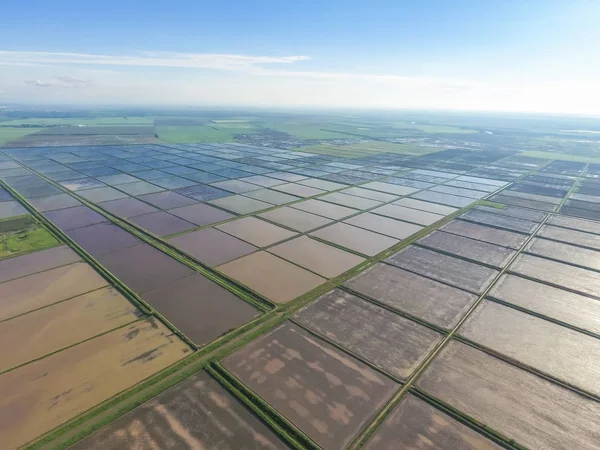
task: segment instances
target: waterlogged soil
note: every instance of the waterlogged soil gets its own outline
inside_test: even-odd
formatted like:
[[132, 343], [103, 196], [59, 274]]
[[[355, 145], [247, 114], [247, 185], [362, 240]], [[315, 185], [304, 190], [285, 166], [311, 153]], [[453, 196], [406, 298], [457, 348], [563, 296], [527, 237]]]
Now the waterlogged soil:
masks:
[[345, 283], [347, 287], [396, 309], [446, 329], [452, 328], [460, 320], [475, 301], [477, 296], [462, 290], [387, 264], [379, 263]]
[[181, 449], [226, 450], [274, 450], [288, 448], [269, 429], [205, 372], [200, 372], [177, 385], [70, 448], [72, 450], [118, 450], [140, 448], [174, 450]]
[[107, 287], [71, 299], [0, 323], [0, 345], [4, 347], [10, 347], [11, 351], [5, 353], [0, 361], [0, 372], [38, 358], [81, 341], [136, 320], [140, 315], [136, 307], [113, 288]]
[[296, 425], [325, 450], [340, 450], [346, 447], [368, 420], [391, 396], [399, 388], [397, 384], [350, 356], [292, 324], [286, 323], [270, 333], [254, 341], [242, 349], [224, 359], [224, 365], [244, 383]]
[[3, 447], [12, 448], [20, 446], [155, 373], [176, 362], [191, 353], [191, 349], [155, 319], [146, 319], [132, 324], [21, 367], [0, 376], [0, 434], [3, 438]]
[[387, 450], [408, 449], [412, 450], [425, 449], [480, 450], [501, 450], [499, 446], [453, 418], [409, 393], [383, 423], [365, 447], [368, 450]]
[[341, 290], [335, 289], [295, 314], [295, 320], [346, 349], [381, 368], [385, 371], [401, 379], [408, 378], [439, 342], [443, 336], [419, 324]]
[[417, 387], [423, 390], [521, 445], [533, 449], [550, 449], [573, 448], [590, 450], [597, 449], [600, 438], [600, 403], [585, 397], [460, 342], [450, 342], [448, 346], [436, 357], [417, 382]]
[[25, 276], [64, 265], [76, 262], [82, 260], [77, 253], [76, 253], [67, 246], [62, 246], [40, 251], [17, 257], [5, 259], [0, 262], [0, 283], [9, 280]]
[[179, 330], [197, 345], [203, 345], [251, 320], [258, 315], [258, 311], [249, 304], [238, 298], [231, 292], [200, 274], [195, 274], [188, 277], [162, 286], [154, 290], [142, 294], [143, 299], [154, 308]]
[[75, 263], [13, 280], [0, 284], [0, 320], [2, 320], [73, 297], [80, 295], [107, 285], [106, 281], [86, 263]]
[[598, 395], [600, 391], [597, 381], [600, 377], [600, 368], [597, 364], [600, 354], [600, 343], [598, 339], [500, 304], [485, 300], [475, 310], [459, 330], [459, 334], [497, 352], [584, 390]]

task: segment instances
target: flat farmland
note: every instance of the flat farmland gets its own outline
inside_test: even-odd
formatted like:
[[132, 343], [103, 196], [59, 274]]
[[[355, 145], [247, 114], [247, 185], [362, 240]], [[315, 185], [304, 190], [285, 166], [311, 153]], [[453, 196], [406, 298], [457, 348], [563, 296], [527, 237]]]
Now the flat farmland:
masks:
[[345, 448], [351, 440], [367, 421], [391, 396], [398, 387], [396, 383], [373, 370], [364, 364], [294, 325], [287, 323], [224, 359], [224, 365], [243, 382], [290, 420], [325, 450]]
[[113, 450], [146, 448], [151, 449], [176, 450], [185, 448], [203, 450], [273, 450], [287, 448], [269, 429], [205, 372], [200, 372], [177, 385], [69, 449], [74, 450]]
[[600, 404], [592, 400], [464, 344], [452, 341], [426, 370], [418, 381], [416, 386], [501, 433], [518, 444], [533, 449], [597, 449], [600, 441]]
[[455, 325], [462, 317], [473, 303], [477, 300], [477, 296], [462, 290], [387, 264], [378, 263], [345, 283], [345, 286], [355, 291], [387, 305], [397, 310], [402, 311], [441, 327], [448, 329]]
[[132, 324], [52, 355], [48, 357], [0, 375], [0, 434], [3, 438], [3, 447], [8, 449], [20, 446], [125, 389], [137, 383], [191, 353], [191, 349], [157, 321], [152, 318]]
[[106, 286], [107, 282], [86, 263], [75, 263], [8, 281], [0, 284], [0, 321], [39, 308]]
[[460, 335], [503, 355], [527, 365], [593, 394], [600, 395], [600, 386], [597, 382], [600, 378], [600, 368], [597, 363], [600, 358], [600, 340], [509, 307], [486, 300], [480, 304], [458, 331]]
[[0, 372], [27, 362], [94, 336], [134, 321], [141, 315], [136, 307], [114, 289], [106, 287], [60, 303], [0, 323], [0, 347], [11, 347], [11, 352], [4, 355], [0, 361]]
[[393, 411], [365, 447], [368, 450], [423, 449], [437, 449], [446, 448], [456, 450], [500, 450], [501, 447], [444, 413], [409, 393]]
[[336, 289], [320, 298], [297, 313], [294, 318], [301, 324], [381, 368], [387, 372], [401, 379], [407, 379], [419, 365], [441, 340], [442, 335], [412, 321], [346, 292]]
[[0, 261], [0, 283], [5, 281], [14, 279], [61, 266], [81, 260], [78, 254], [77, 254], [67, 246], [62, 245], [58, 247]]

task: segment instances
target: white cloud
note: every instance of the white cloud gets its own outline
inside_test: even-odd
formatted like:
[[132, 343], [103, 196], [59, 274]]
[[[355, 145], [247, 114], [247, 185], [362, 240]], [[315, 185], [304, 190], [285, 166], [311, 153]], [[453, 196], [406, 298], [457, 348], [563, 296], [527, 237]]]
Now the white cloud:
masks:
[[406, 74], [400, 68], [394, 73], [375, 73], [347, 70], [338, 72], [319, 67], [308, 56], [264, 56], [168, 53], [141, 53], [130, 56], [65, 53], [0, 51], [0, 66], [5, 65], [0, 72], [0, 87], [4, 90], [3, 101], [42, 103], [158, 105], [229, 106], [249, 105], [256, 106], [309, 106], [440, 109], [600, 114], [600, 79], [592, 78], [586, 80], [570, 76], [551, 80], [547, 77], [523, 77], [520, 71], [507, 71], [491, 74], [468, 74], [463, 78], [446, 76], [450, 71], [443, 68], [427, 71], [419, 69], [420, 76], [411, 76], [407, 66]]
[[289, 64], [310, 59], [306, 56], [257, 56], [222, 54], [158, 53], [143, 53], [139, 55], [109, 55], [51, 52], [34, 52], [0, 51], [0, 64], [37, 64], [60, 65], [64, 64], [87, 65], [127, 66], [158, 67], [193, 68], [233, 70], [241, 70], [250, 68], [254, 66], [270, 64]]
[[68, 76], [56, 76], [51, 79], [45, 80], [36, 79], [38, 80], [26, 80], [25, 83], [31, 85], [33, 85], [37, 87], [52, 88], [56, 87], [61, 88], [80, 88], [87, 87], [91, 85], [91, 80], [86, 79], [78, 77]]

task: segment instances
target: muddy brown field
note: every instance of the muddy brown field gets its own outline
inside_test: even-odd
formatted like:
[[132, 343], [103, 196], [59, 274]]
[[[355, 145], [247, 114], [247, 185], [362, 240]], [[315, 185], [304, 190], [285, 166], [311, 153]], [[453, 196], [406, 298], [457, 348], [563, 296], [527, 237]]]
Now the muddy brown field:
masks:
[[396, 383], [373, 370], [364, 364], [294, 325], [287, 323], [226, 358], [223, 364], [236, 376], [303, 431], [325, 450], [344, 449], [367, 421], [391, 396], [398, 387]]
[[450, 328], [458, 322], [478, 297], [467, 292], [396, 267], [381, 263], [378, 263], [345, 283], [347, 287], [357, 292], [374, 299], [393, 308], [413, 315], [443, 328]]
[[597, 363], [600, 358], [600, 340], [595, 338], [512, 308], [486, 300], [478, 306], [459, 330], [459, 334], [497, 352], [587, 391], [600, 396], [600, 368]]
[[180, 449], [215, 450], [272, 450], [288, 448], [272, 432], [205, 372], [201, 372], [184, 381], [72, 447], [71, 450], [99, 450], [150, 449], [176, 450]]
[[594, 299], [513, 275], [503, 275], [488, 293], [492, 297], [501, 300], [575, 326], [595, 333], [600, 334], [600, 302]]
[[401, 379], [407, 379], [441, 339], [442, 335], [412, 321], [346, 292], [336, 289], [320, 298], [297, 313], [294, 318], [303, 325], [366, 360], [380, 367], [387, 372]]
[[596, 450], [600, 441], [600, 404], [516, 367], [459, 342], [451, 342], [426, 370], [417, 383], [418, 387], [492, 428], [521, 445], [533, 449], [579, 449]]
[[0, 434], [3, 439], [3, 448], [9, 449], [22, 445], [112, 396], [172, 364], [191, 353], [191, 349], [155, 319], [147, 319], [132, 324], [14, 370], [0, 375]]
[[13, 280], [0, 284], [0, 321], [69, 298], [94, 290], [107, 285], [106, 281], [86, 263], [75, 263]]
[[416, 397], [409, 394], [392, 412], [364, 448], [368, 450], [392, 450], [401, 449], [408, 450], [441, 449], [445, 448], [455, 450], [500, 450], [501, 448], [493, 442], [444, 413]]
[[83, 295], [0, 323], [0, 346], [12, 348], [0, 360], [0, 372], [22, 364], [136, 320], [140, 314], [136, 307], [113, 288], [106, 287]]

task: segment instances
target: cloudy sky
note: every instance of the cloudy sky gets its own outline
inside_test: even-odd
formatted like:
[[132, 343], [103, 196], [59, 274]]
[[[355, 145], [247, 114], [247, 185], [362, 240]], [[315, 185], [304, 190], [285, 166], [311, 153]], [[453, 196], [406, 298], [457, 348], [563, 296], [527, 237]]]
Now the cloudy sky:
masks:
[[596, 0], [477, 0], [424, 0], [420, 2], [395, 0], [307, 0], [292, 3], [271, 0], [215, 2], [197, 1], [106, 1], [102, 2], [40, 1], [20, 2], [10, 0], [0, 16], [0, 103], [144, 105], [334, 107], [399, 108], [548, 112], [600, 115], [600, 2]]

